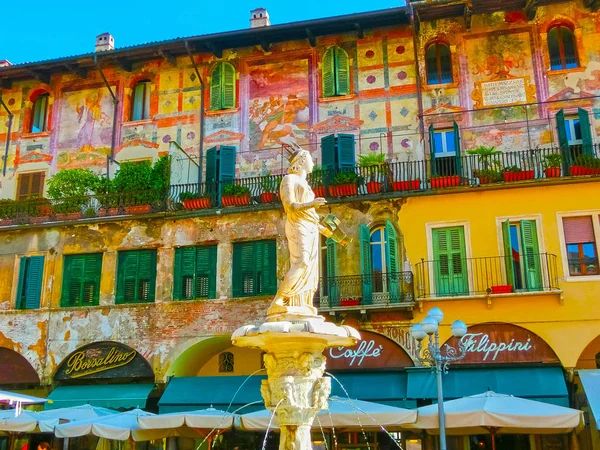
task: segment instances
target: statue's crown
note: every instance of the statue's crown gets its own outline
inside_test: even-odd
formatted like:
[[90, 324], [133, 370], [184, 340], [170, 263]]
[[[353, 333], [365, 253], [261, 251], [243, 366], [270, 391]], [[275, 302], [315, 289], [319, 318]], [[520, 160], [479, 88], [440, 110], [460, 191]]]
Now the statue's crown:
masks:
[[303, 150], [297, 143], [293, 142], [289, 142], [287, 143], [282, 143], [283, 147], [287, 153], [287, 157], [290, 162], [292, 162], [299, 153]]

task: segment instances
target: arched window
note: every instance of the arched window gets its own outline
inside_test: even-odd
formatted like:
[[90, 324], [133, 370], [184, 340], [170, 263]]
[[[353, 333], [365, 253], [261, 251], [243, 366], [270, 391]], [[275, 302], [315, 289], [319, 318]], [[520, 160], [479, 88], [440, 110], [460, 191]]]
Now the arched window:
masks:
[[219, 355], [219, 373], [230, 373], [234, 372], [234, 357], [233, 353], [229, 352], [224, 352]]
[[[396, 229], [390, 221], [386, 221], [384, 225], [375, 227], [371, 229], [365, 224], [360, 225], [360, 253], [363, 281], [363, 303], [368, 304], [378, 299], [382, 301], [399, 301], [401, 295], [400, 282], [400, 263]], [[375, 297], [374, 293], [384, 293], [387, 295]]]
[[329, 48], [324, 54], [322, 61], [322, 85], [323, 97], [330, 97], [350, 94], [350, 79], [349, 60], [347, 52], [339, 47], [335, 46]]
[[215, 66], [211, 74], [210, 91], [210, 110], [214, 111], [234, 108], [236, 103], [236, 72], [234, 67], [232, 64], [225, 62], [221, 62]]
[[142, 80], [137, 83], [134, 88], [132, 100], [132, 108], [131, 119], [132, 121], [145, 120], [149, 119], [150, 99], [150, 80]]
[[551, 70], [556, 70], [577, 68], [579, 64], [574, 33], [572, 29], [564, 25], [555, 25], [549, 29], [547, 34], [548, 48], [550, 59]]
[[388, 271], [389, 250], [387, 245], [388, 241], [387, 231], [385, 227], [381, 226], [371, 230], [371, 236], [370, 240], [371, 246], [371, 260], [373, 283], [373, 292], [385, 292], [386, 288], [385, 275]]
[[37, 133], [47, 131], [48, 127], [49, 93], [42, 93], [35, 98], [33, 105], [33, 113], [30, 133]]
[[453, 80], [451, 54], [449, 46], [443, 43], [433, 43], [427, 47], [425, 56], [426, 60], [426, 66], [427, 84], [432, 85], [436, 84], [451, 83]]

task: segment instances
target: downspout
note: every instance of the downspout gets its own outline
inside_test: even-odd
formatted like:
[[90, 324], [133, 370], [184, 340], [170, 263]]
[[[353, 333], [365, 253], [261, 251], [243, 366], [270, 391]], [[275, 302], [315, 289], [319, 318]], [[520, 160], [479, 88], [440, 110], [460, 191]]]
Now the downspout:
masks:
[[97, 59], [97, 55], [94, 55], [94, 62], [97, 69], [98, 69], [106, 87], [107, 87], [112, 98], [114, 110], [113, 113], [113, 119], [112, 134], [110, 155], [107, 158], [107, 163], [106, 176], [109, 180], [109, 174], [110, 162], [115, 160], [114, 159], [116, 132], [118, 111], [118, 107], [119, 101], [112, 89], [105, 76], [102, 69], [99, 64]]
[[200, 185], [202, 179], [203, 169], [203, 151], [204, 129], [204, 121], [205, 109], [204, 105], [205, 89], [205, 85], [202, 77], [199, 71], [196, 63], [192, 55], [188, 41], [184, 41], [186, 50], [199, 81], [200, 85], [200, 113], [199, 136], [199, 150], [198, 173], [198, 184]]
[[420, 66], [418, 52], [417, 30], [415, 24], [415, 11], [413, 5], [409, 2], [408, 7], [410, 11], [410, 15], [411, 25], [413, 29], [413, 47], [416, 70], [416, 78], [417, 98], [418, 104], [419, 126], [419, 131], [421, 135], [423, 142], [425, 141], [424, 136], [424, 126], [423, 109], [422, 88], [421, 81]]
[[8, 108], [3, 100], [2, 96], [2, 92], [0, 90], [0, 105], [7, 111], [8, 115], [7, 137], [5, 147], [5, 152], [3, 158], [3, 176], [6, 176], [8, 157], [11, 136], [12, 124], [14, 116]]

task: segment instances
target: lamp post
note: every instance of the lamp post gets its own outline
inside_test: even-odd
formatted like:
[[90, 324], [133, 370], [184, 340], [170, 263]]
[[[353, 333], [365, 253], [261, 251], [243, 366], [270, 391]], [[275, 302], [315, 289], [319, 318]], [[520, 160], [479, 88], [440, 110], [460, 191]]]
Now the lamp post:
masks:
[[[444, 316], [442, 311], [437, 307], [431, 309], [426, 316], [421, 322], [412, 326], [410, 330], [410, 334], [417, 342], [418, 358], [421, 363], [431, 366], [432, 371], [436, 373], [439, 428], [439, 450], [447, 450], [446, 444], [445, 421], [442, 375], [448, 373], [448, 365], [452, 362], [464, 358], [466, 352], [466, 348], [460, 340], [467, 332], [467, 327], [464, 322], [457, 320], [451, 324], [451, 329], [452, 335], [459, 339], [458, 349], [445, 344], [442, 349], [439, 340], [439, 325], [442, 321]], [[423, 340], [428, 336], [428, 342], [427, 346], [423, 351]]]

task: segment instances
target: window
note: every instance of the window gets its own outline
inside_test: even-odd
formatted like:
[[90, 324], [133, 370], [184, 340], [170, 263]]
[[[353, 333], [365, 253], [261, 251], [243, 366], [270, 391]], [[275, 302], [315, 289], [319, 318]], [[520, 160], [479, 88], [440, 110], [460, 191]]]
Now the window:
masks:
[[151, 84], [149, 80], [144, 80], [137, 83], [134, 88], [132, 99], [132, 104], [131, 121], [147, 120], [150, 116], [149, 112], [150, 106], [150, 98]]
[[321, 140], [321, 150], [322, 166], [327, 169], [332, 170], [354, 169], [355, 165], [355, 139], [354, 135], [346, 134], [338, 134], [337, 136], [333, 135], [324, 136]]
[[23, 200], [39, 198], [43, 197], [45, 176], [45, 172], [34, 172], [30, 173], [19, 174], [17, 180], [17, 200]]
[[225, 62], [221, 62], [215, 66], [211, 74], [210, 89], [210, 110], [214, 111], [234, 108], [236, 104], [236, 72], [234, 67], [232, 64]]
[[246, 297], [250, 296], [275, 294], [277, 289], [276, 268], [277, 270], [276, 244], [276, 240], [266, 240], [250, 242], [235, 243], [233, 247], [233, 281], [232, 285], [233, 293], [233, 297]]
[[96, 254], [68, 255], [64, 256], [63, 284], [62, 287], [61, 306], [65, 307], [99, 305], [99, 299], [102, 259], [102, 253]]
[[579, 67], [579, 63], [577, 54], [575, 37], [572, 29], [564, 25], [556, 25], [549, 29], [547, 36], [548, 48], [550, 59], [551, 70], [555, 70], [570, 69]]
[[132, 303], [153, 302], [155, 295], [156, 271], [156, 250], [136, 250], [132, 251], [123, 251], [118, 253], [116, 303]]
[[450, 227], [448, 228], [437, 228], [432, 230], [433, 260], [433, 268], [436, 292], [436, 296], [445, 296], [465, 294], [469, 292], [467, 273], [466, 251], [465, 246], [464, 231], [464, 227]]
[[460, 142], [460, 134], [458, 124], [454, 121], [453, 128], [436, 130], [432, 124], [429, 128], [429, 136], [431, 167], [431, 173], [435, 176], [447, 176], [460, 175], [462, 171], [461, 149]]
[[224, 352], [219, 355], [219, 373], [234, 373], [234, 357], [233, 353], [229, 352]]
[[44, 260], [44, 256], [21, 257], [19, 264], [19, 270], [17, 290], [16, 305], [16, 309], [35, 309], [40, 307], [40, 301], [42, 289], [43, 274]]
[[598, 262], [598, 251], [595, 237], [593, 224], [591, 216], [583, 216], [579, 217], [567, 217], [563, 218], [563, 225], [569, 270], [569, 275], [574, 276], [597, 275], [600, 273]]
[[334, 46], [325, 51], [322, 61], [322, 93], [323, 97], [330, 97], [346, 95], [350, 95], [350, 79], [349, 60], [347, 52], [340, 47]]
[[508, 220], [502, 224], [505, 265], [507, 280], [507, 284], [512, 285], [515, 291], [522, 290], [537, 291], [543, 288], [541, 269], [541, 261], [538, 243], [537, 230], [536, 222], [531, 220], [524, 220], [513, 222]]
[[433, 43], [427, 47], [425, 58], [426, 60], [426, 68], [427, 84], [431, 85], [447, 83], [451, 83], [453, 80], [451, 54], [449, 46], [447, 44], [439, 43]]
[[236, 148], [232, 146], [220, 146], [220, 148], [214, 147], [211, 148], [206, 151], [206, 182], [210, 183], [234, 180], [235, 176], [236, 162]]
[[45, 132], [48, 128], [48, 119], [49, 97], [49, 93], [44, 93], [37, 96], [34, 101], [33, 106], [33, 111], [31, 127], [30, 133], [34, 133]]
[[173, 298], [177, 300], [203, 298], [216, 299], [216, 276], [217, 254], [217, 246], [204, 246], [202, 247], [188, 247], [176, 248], [175, 253], [174, 282]]

